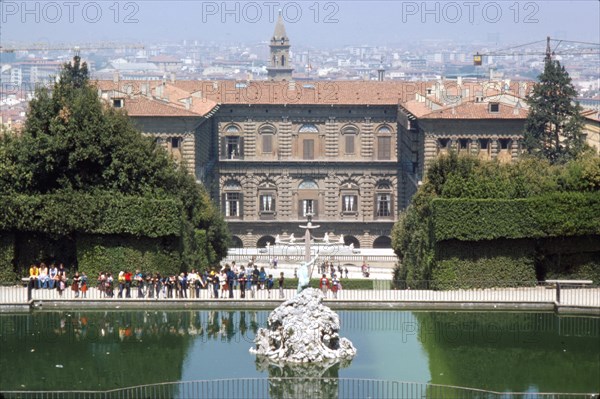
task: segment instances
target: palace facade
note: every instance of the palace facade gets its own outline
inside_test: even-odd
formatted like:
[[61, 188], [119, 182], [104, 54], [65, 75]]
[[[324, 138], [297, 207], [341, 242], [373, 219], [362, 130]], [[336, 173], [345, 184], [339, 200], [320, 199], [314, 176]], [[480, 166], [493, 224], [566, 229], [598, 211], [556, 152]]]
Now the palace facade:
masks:
[[144, 134], [152, 136], [204, 184], [219, 203], [234, 238], [233, 247], [255, 247], [273, 243], [277, 234], [282, 238], [302, 234], [299, 226], [310, 212], [320, 227], [314, 234], [336, 240], [342, 235], [346, 244], [353, 244], [355, 248], [391, 248], [391, 229], [399, 214], [408, 205], [420, 182], [430, 160], [451, 149], [487, 158], [496, 158], [508, 162], [520, 154], [523, 127], [527, 112], [524, 100], [530, 85], [524, 82], [440, 81], [416, 82], [384, 80], [380, 69], [378, 81], [294, 81], [289, 60], [290, 44], [280, 17], [270, 44], [271, 54], [268, 81], [178, 81], [174, 79], [147, 82], [114, 80], [97, 82], [99, 95], [113, 105], [124, 109]]

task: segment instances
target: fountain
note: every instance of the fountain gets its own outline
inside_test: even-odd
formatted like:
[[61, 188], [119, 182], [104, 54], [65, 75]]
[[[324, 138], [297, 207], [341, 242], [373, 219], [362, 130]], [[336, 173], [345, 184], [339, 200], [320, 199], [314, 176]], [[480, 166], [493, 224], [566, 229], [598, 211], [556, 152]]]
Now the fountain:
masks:
[[[250, 352], [273, 363], [315, 363], [330, 366], [344, 359], [348, 360], [354, 357], [356, 350], [349, 340], [339, 336], [340, 325], [338, 315], [322, 303], [324, 298], [322, 293], [318, 290], [308, 287], [310, 279], [310, 272], [319, 255], [319, 250], [311, 260], [311, 237], [310, 230], [319, 227], [312, 224], [312, 215], [308, 215], [308, 220], [305, 226], [299, 226], [306, 230], [304, 239], [305, 249], [305, 258], [298, 272], [298, 293], [295, 298], [285, 301], [270, 314], [266, 328], [259, 329], [255, 339], [255, 348], [251, 348]], [[329, 244], [327, 233], [323, 240]]]

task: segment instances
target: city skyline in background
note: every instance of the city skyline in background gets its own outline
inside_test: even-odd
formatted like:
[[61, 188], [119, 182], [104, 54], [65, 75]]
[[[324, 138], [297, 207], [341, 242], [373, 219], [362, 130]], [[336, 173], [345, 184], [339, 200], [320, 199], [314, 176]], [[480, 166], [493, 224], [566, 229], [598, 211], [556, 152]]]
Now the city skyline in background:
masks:
[[332, 48], [346, 45], [395, 46], [429, 40], [485, 43], [491, 47], [524, 43], [543, 39], [548, 36], [558, 39], [598, 42], [600, 37], [600, 2], [592, 0], [567, 2], [495, 1], [422, 2], [410, 1], [272, 1], [238, 2], [202, 1], [92, 1], [20, 2], [3, 0], [1, 4], [0, 14], [2, 25], [0, 45], [10, 48], [12, 44], [33, 43], [37, 44], [110, 42], [149, 43], [160, 41], [197, 41], [203, 43], [235, 43], [264, 42], [270, 37], [278, 12], [282, 13], [290, 40], [298, 47]]

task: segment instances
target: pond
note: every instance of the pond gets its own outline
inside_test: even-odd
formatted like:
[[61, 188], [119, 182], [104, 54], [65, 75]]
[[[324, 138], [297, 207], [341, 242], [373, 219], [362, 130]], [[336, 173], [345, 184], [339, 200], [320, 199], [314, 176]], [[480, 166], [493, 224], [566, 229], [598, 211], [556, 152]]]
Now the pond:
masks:
[[[27, 314], [0, 314], [0, 391], [23, 390], [102, 390], [163, 382], [199, 380], [287, 377], [305, 376], [302, 370], [269, 366], [249, 353], [257, 328], [265, 326], [269, 311], [207, 310], [155, 310], [147, 311], [38, 311]], [[350, 339], [358, 350], [357, 356], [349, 363], [310, 371], [311, 376], [406, 381], [469, 387], [500, 392], [600, 392], [600, 318], [560, 316], [553, 313], [363, 311], [338, 311], [342, 325], [341, 335]]]

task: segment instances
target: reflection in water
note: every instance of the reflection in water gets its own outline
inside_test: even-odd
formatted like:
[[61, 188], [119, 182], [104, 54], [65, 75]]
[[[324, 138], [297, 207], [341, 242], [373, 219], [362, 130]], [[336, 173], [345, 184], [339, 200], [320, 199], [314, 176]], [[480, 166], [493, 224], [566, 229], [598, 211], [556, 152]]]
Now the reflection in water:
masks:
[[[333, 399], [338, 398], [338, 387], [339, 369], [350, 366], [351, 360], [334, 360], [318, 363], [305, 363], [273, 362], [263, 356], [257, 356], [255, 363], [257, 370], [262, 372], [267, 371], [269, 380], [269, 390], [270, 398], [277, 399], [302, 399], [306, 398], [327, 399]], [[290, 381], [293, 377], [294, 381]]]
[[[566, 392], [600, 392], [600, 319], [588, 317], [560, 317], [552, 313], [525, 313], [357, 311], [339, 311], [343, 330], [360, 351], [350, 364], [334, 364], [315, 369], [301, 366], [262, 363], [249, 354], [257, 329], [267, 325], [268, 311], [189, 310], [181, 311], [162, 311], [90, 311], [36, 312], [24, 314], [0, 314], [0, 390], [103, 390], [171, 381], [228, 378], [269, 378], [271, 396], [275, 398], [311, 397], [335, 397], [343, 388], [335, 378], [365, 378], [465, 386], [497, 391]], [[287, 377], [313, 378], [313, 376], [330, 381], [315, 387], [284, 383]], [[174, 392], [170, 397], [182, 396]]]

